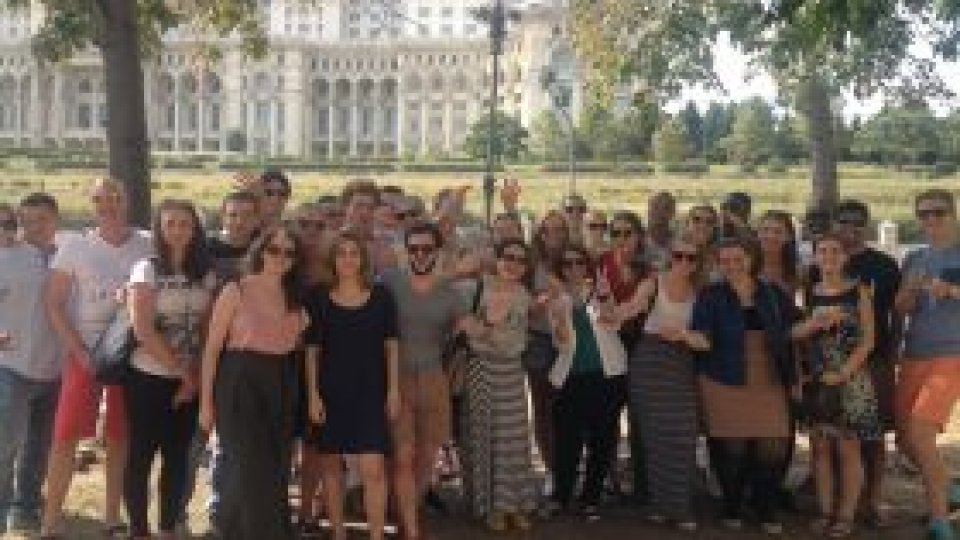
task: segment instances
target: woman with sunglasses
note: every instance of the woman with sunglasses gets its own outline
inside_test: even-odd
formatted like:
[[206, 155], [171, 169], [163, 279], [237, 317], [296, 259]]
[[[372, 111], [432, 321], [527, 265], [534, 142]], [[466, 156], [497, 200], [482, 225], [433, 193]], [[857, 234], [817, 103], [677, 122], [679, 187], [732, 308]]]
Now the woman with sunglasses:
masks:
[[535, 232], [533, 239], [533, 267], [531, 272], [533, 285], [533, 304], [529, 321], [528, 345], [523, 356], [523, 363], [528, 376], [534, 420], [534, 433], [540, 457], [549, 472], [553, 466], [553, 454], [552, 443], [554, 439], [552, 412], [552, 388], [548, 379], [548, 372], [557, 355], [550, 332], [550, 327], [547, 315], [548, 285], [565, 248], [570, 244], [569, 228], [564, 213], [553, 209], [545, 214]]
[[[615, 304], [623, 304], [628, 302], [635, 296], [638, 286], [647, 276], [650, 269], [645, 257], [644, 231], [641, 220], [637, 214], [627, 211], [619, 211], [612, 216], [609, 232], [610, 242], [610, 250], [601, 258], [597, 275], [598, 299], [601, 303], [609, 301]], [[644, 504], [648, 496], [646, 484], [647, 480], [640, 429], [632, 410], [628, 410], [630, 431], [630, 447], [634, 503]], [[640, 317], [630, 317], [622, 321], [619, 334], [627, 352], [632, 351], [639, 339], [642, 332]], [[627, 404], [627, 378], [622, 377], [616, 391], [622, 408]]]
[[[295, 373], [295, 352], [308, 322], [301, 300], [301, 277], [302, 249], [295, 229], [288, 225], [271, 225], [266, 228], [250, 248], [247, 275], [225, 287], [215, 303], [203, 355], [200, 414], [201, 427], [208, 432], [215, 427], [223, 452], [221, 489], [218, 514], [221, 537], [240, 540], [269, 538], [287, 539], [293, 536], [287, 494], [294, 419]], [[312, 422], [319, 422], [318, 415], [312, 410]]]
[[683, 224], [683, 233], [702, 255], [704, 264], [704, 273], [711, 282], [719, 280], [721, 276], [715, 270], [714, 251], [715, 245], [719, 237], [719, 216], [715, 208], [710, 205], [696, 205], [689, 209]]
[[559, 351], [559, 357], [550, 371], [550, 380], [556, 391], [553, 409], [555, 431], [553, 480], [554, 484], [553, 501], [558, 512], [567, 513], [573, 510], [573, 498], [581, 456], [586, 448], [586, 472], [579, 501], [583, 516], [589, 521], [598, 521], [601, 489], [615, 456], [616, 428], [621, 405], [617, 397], [617, 381], [626, 371], [626, 351], [617, 333], [618, 326], [612, 319], [603, 317], [605, 306], [597, 302], [593, 266], [586, 248], [570, 245], [564, 251], [555, 273], [562, 280], [553, 284], [551, 293], [550, 318], [553, 338]]
[[393, 297], [385, 286], [373, 283], [373, 265], [365, 243], [358, 235], [346, 233], [337, 238], [331, 247], [333, 278], [329, 290], [314, 297], [310, 310], [312, 323], [307, 338], [307, 356], [308, 408], [311, 420], [323, 422], [311, 443], [319, 450], [327, 512], [335, 540], [345, 540], [344, 512], [344, 459], [351, 455], [357, 465], [363, 485], [365, 511], [371, 537], [375, 540], [383, 538], [387, 495], [385, 456], [388, 452], [390, 439], [389, 422], [396, 420], [400, 407], [399, 380], [399, 337], [397, 307]]
[[651, 505], [648, 516], [652, 523], [664, 523], [671, 519], [681, 530], [691, 532], [697, 528], [693, 506], [694, 489], [692, 472], [696, 470], [696, 453], [699, 430], [698, 414], [699, 402], [694, 356], [682, 337], [690, 323], [694, 301], [703, 281], [703, 256], [690, 241], [680, 238], [670, 245], [670, 262], [666, 269], [650, 277], [642, 283], [633, 302], [637, 309], [647, 314], [644, 324], [643, 335], [630, 358], [629, 373], [630, 405], [639, 421], [646, 459]]
[[528, 311], [531, 301], [525, 283], [530, 266], [530, 252], [521, 240], [509, 240], [496, 246], [496, 273], [482, 277], [481, 293], [476, 314], [465, 317], [461, 326], [467, 335], [474, 357], [469, 364], [461, 425], [464, 485], [469, 509], [477, 519], [485, 519], [490, 531], [503, 532], [509, 527], [527, 531], [531, 526], [529, 513], [535, 509], [539, 490], [535, 482], [529, 436], [529, 423], [524, 369], [520, 358], [526, 344]]
[[722, 240], [717, 246], [717, 264], [723, 278], [700, 291], [695, 302], [689, 331], [680, 332], [681, 342], [699, 352], [700, 390], [707, 431], [711, 465], [720, 484], [723, 495], [722, 522], [727, 529], [740, 530], [743, 526], [743, 509], [746, 493], [765, 533], [782, 534], [783, 526], [778, 517], [780, 479], [792, 438], [787, 395], [798, 384], [797, 369], [789, 332], [798, 317], [793, 300], [777, 287], [758, 278], [760, 267], [759, 250], [751, 239], [733, 238]]

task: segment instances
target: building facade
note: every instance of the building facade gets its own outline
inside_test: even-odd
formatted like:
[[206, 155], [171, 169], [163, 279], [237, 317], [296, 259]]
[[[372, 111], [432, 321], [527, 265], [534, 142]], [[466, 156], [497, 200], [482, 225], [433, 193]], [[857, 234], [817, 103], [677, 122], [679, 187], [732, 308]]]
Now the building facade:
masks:
[[[487, 26], [473, 15], [473, 9], [489, 5], [489, 0], [259, 0], [269, 40], [268, 54], [258, 60], [245, 55], [237, 39], [228, 37], [217, 42], [223, 54], [216, 63], [203, 58], [197, 36], [184, 29], [173, 29], [164, 36], [162, 52], [145, 62], [145, 88], [149, 136], [153, 150], [180, 153], [232, 153], [317, 160], [446, 156], [458, 155], [471, 125], [486, 115], [491, 83], [490, 43]], [[29, 8], [0, 11], [0, 145], [11, 147], [96, 148], [105, 146], [108, 117], [102, 68], [97, 50], [80, 53], [60, 65], [44, 65], [31, 56], [30, 39], [43, 22], [43, 10], [35, 3]], [[541, 82], [543, 71], [555, 48], [569, 45], [566, 0], [507, 0], [508, 5], [522, 16], [510, 25], [501, 66], [500, 108], [526, 125], [553, 105]], [[579, 109], [581, 88], [574, 90], [574, 106]]]

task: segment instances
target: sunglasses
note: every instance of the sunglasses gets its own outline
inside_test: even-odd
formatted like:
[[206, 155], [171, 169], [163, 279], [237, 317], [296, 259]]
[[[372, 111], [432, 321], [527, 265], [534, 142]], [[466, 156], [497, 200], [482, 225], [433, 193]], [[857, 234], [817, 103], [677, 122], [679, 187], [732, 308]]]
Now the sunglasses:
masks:
[[635, 232], [631, 229], [610, 229], [610, 238], [627, 238], [631, 237]]
[[312, 229], [316, 230], [321, 231], [325, 229], [325, 225], [323, 221], [319, 220], [307, 219], [298, 219], [298, 224], [301, 229]]
[[864, 219], [857, 217], [839, 217], [834, 219], [834, 223], [838, 225], [854, 227], [860, 228], [866, 226], [866, 222]]
[[584, 213], [588, 210], [586, 206], [579, 206], [575, 205], [573, 206], [566, 206], [565, 208], [565, 212], [568, 213]]
[[679, 262], [684, 261], [691, 263], [697, 262], [698, 257], [696, 253], [692, 253], [680, 251], [673, 251], [672, 254], [672, 259]]
[[564, 268], [581, 267], [586, 267], [587, 263], [586, 259], [577, 257], [579, 258], [567, 258], [562, 260], [562, 265]]
[[295, 249], [272, 244], [267, 246], [264, 250], [264, 252], [272, 256], [277, 257], [283, 257], [291, 260], [296, 258], [297, 253]]
[[0, 220], [0, 229], [7, 231], [15, 232], [18, 228], [17, 220], [12, 218], [10, 219]]
[[596, 222], [598, 223], [592, 223], [588, 224], [588, 228], [591, 230], [596, 230], [600, 231], [601, 230], [605, 231], [607, 229], [607, 225], [606, 223], [602, 223]]
[[277, 197], [288, 197], [290, 193], [286, 190], [281, 188], [267, 188], [263, 191], [266, 196]]
[[412, 211], [405, 212], [396, 212], [394, 217], [398, 220], [404, 220], [410, 218], [410, 219], [418, 217], [419, 213]]
[[422, 254], [424, 255], [431, 254], [436, 251], [436, 247], [431, 244], [408, 244], [406, 248], [409, 253], [414, 254]]
[[527, 258], [525, 255], [521, 255], [508, 253], [503, 253], [499, 258], [501, 261], [524, 265], [528, 264], [527, 263]]
[[690, 217], [690, 222], [697, 224], [705, 224], [714, 225], [717, 220], [712, 217], [700, 215], [694, 215]]
[[950, 214], [950, 210], [946, 208], [941, 207], [937, 208], [929, 208], [919, 209], [916, 211], [917, 219], [924, 220], [932, 218], [942, 218], [947, 216]]

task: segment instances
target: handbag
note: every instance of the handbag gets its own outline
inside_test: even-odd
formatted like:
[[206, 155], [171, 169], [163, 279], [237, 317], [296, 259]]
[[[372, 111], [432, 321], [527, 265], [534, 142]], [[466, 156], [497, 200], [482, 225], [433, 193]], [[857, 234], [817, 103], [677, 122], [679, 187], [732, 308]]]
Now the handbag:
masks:
[[119, 385], [125, 382], [130, 365], [130, 359], [136, 346], [136, 341], [128, 311], [125, 306], [118, 306], [107, 328], [101, 335], [92, 350], [90, 356], [95, 379], [100, 383], [106, 385]]
[[[444, 342], [441, 354], [441, 362], [444, 370], [447, 374], [451, 396], [457, 396], [462, 395], [466, 387], [466, 375], [468, 366], [473, 354], [468, 338], [464, 332], [455, 332]], [[483, 292], [483, 280], [478, 278], [471, 306], [470, 314], [477, 314]]]

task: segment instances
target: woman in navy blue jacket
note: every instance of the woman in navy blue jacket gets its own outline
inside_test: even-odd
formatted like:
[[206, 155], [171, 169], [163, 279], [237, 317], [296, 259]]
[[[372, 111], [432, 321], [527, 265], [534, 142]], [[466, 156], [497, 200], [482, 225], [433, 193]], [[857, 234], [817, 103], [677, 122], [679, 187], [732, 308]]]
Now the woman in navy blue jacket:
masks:
[[789, 395], [797, 383], [797, 371], [789, 331], [799, 315], [793, 301], [776, 286], [758, 278], [760, 268], [758, 248], [752, 240], [743, 237], [723, 240], [717, 247], [716, 262], [723, 279], [703, 289], [695, 302], [690, 329], [683, 338], [697, 352], [704, 417], [709, 441], [711, 464], [723, 491], [723, 524], [730, 529], [743, 528], [743, 512], [747, 494], [763, 530], [774, 535], [783, 530], [777, 515], [778, 490], [781, 471], [789, 454], [791, 435], [789, 407]]

